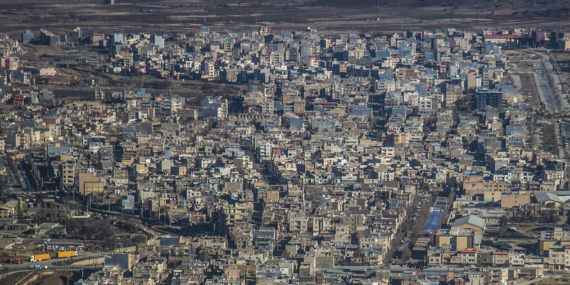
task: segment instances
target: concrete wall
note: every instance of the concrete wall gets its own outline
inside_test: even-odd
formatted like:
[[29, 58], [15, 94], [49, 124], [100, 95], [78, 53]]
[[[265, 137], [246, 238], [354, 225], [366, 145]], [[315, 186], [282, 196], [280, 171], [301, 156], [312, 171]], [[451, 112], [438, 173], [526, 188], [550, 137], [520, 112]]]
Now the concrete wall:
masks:
[[98, 258], [88, 259], [72, 263], [72, 266], [86, 266], [98, 264], [103, 264], [104, 262], [105, 257], [100, 257]]

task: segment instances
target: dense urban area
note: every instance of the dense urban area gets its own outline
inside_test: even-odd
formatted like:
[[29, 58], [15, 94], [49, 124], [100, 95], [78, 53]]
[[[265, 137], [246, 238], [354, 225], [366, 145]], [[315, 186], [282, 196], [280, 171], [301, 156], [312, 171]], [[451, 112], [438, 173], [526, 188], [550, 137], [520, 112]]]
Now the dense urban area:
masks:
[[81, 26], [59, 34], [45, 29], [22, 31], [20, 37], [0, 33], [0, 191], [0, 284], [148, 284], [338, 284], [395, 285], [570, 284], [570, 192], [566, 167], [570, 134], [568, 86], [570, 75], [570, 40], [563, 31], [517, 28], [465, 31], [448, 28], [421, 31], [348, 33], [331, 36], [310, 28], [288, 32], [264, 26], [246, 32], [220, 33], [203, 26], [192, 34], [132, 32], [101, 33], [83, 32]]

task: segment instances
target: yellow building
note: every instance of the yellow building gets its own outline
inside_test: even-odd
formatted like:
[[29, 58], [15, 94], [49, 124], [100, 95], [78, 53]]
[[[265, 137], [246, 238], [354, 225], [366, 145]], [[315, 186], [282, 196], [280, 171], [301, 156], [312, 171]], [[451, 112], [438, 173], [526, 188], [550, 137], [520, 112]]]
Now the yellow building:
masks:
[[460, 251], [468, 249], [478, 249], [480, 245], [481, 235], [477, 234], [471, 229], [466, 228], [453, 232], [447, 229], [442, 229], [438, 230], [435, 241], [435, 246], [440, 247], [451, 246], [451, 249], [455, 251]]

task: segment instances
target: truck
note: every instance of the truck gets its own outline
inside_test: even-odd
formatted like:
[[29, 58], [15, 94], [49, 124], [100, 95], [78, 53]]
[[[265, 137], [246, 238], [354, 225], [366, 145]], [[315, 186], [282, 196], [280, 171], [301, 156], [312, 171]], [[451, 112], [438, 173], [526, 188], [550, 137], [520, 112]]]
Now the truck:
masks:
[[45, 260], [49, 260], [51, 257], [49, 253], [44, 253], [46, 254], [39, 254], [30, 256], [30, 262], [33, 262]]
[[59, 252], [58, 251], [57, 256], [59, 259], [64, 258], [69, 258], [73, 257], [77, 255], [76, 251], [67, 251], [63, 252]]
[[19, 257], [15, 258], [12, 258], [8, 259], [8, 263], [13, 264], [22, 264], [23, 262], [23, 258]]

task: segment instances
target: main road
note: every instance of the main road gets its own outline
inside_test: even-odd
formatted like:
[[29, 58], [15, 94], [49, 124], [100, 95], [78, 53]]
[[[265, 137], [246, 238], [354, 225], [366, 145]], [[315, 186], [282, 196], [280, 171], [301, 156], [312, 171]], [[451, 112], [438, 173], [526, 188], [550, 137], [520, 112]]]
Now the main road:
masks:
[[535, 82], [542, 102], [548, 111], [553, 112], [563, 110], [567, 110], [570, 106], [570, 105], [561, 84], [560, 79], [555, 68], [551, 62], [550, 55], [534, 50], [528, 52], [536, 55], [540, 59], [530, 60], [526, 61], [533, 64], [534, 70]]
[[548, 79], [546, 68], [544, 66], [543, 61], [539, 60], [532, 60], [529, 62], [533, 63], [534, 69], [535, 82], [541, 99], [548, 111], [554, 112], [560, 110], [554, 93], [551, 89]]

